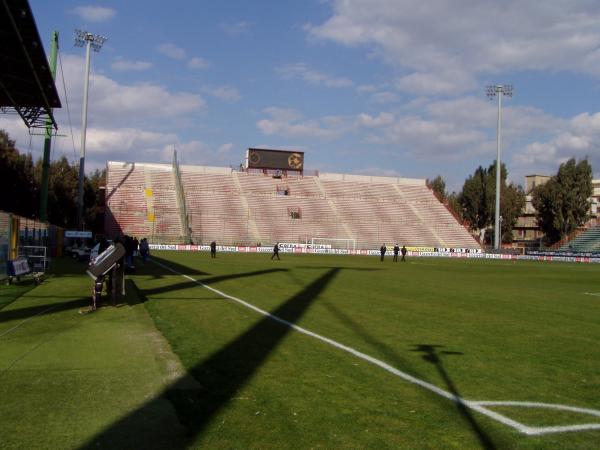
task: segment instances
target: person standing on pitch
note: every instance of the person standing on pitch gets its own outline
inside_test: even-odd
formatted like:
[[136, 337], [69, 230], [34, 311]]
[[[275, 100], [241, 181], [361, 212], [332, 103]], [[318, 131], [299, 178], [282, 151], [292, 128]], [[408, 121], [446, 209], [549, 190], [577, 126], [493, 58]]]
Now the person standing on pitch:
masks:
[[149, 254], [149, 245], [147, 240], [144, 236], [141, 241], [139, 245], [140, 254], [144, 263], [146, 262]]
[[405, 246], [403, 245], [402, 249], [401, 250], [402, 257], [401, 261], [405, 262], [406, 261], [405, 257], [407, 253], [407, 250]]
[[380, 249], [381, 256], [380, 261], [382, 262], [384, 261], [384, 257], [387, 250], [387, 249], [385, 245], [386, 244], [382, 244], [381, 248]]
[[274, 257], [277, 257], [277, 260], [280, 260], [279, 253], [279, 248], [278, 243], [276, 243], [273, 248], [273, 256], [272, 254], [271, 259], [272, 261]]
[[396, 262], [398, 261], [398, 254], [400, 250], [400, 249], [397, 243], [396, 243], [393, 249], [394, 257], [393, 256], [393, 261]]
[[210, 244], [211, 258], [216, 258], [216, 242], [213, 240]]

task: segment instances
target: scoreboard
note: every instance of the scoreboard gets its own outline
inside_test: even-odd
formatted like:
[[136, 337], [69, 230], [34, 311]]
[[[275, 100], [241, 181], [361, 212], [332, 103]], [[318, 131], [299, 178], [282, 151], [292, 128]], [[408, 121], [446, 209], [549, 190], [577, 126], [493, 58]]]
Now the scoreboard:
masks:
[[249, 148], [247, 152], [246, 164], [247, 168], [266, 169], [277, 169], [289, 171], [303, 171], [304, 161], [304, 152], [296, 151], [273, 150]]

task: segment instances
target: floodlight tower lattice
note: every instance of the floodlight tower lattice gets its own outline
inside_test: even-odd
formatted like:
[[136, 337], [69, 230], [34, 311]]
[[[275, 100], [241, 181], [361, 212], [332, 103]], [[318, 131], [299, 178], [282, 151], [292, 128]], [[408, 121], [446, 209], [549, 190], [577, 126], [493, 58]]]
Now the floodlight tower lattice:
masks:
[[86, 46], [85, 72], [84, 87], [83, 104], [82, 121], [81, 140], [78, 187], [78, 204], [77, 217], [78, 229], [83, 229], [83, 192], [85, 172], [85, 150], [87, 122], [88, 96], [90, 65], [90, 54], [92, 48], [95, 52], [99, 52], [107, 37], [100, 35], [95, 35], [86, 31], [75, 29], [75, 46], [80, 47]]
[[486, 87], [486, 95], [491, 100], [496, 96], [498, 100], [497, 127], [497, 147], [496, 170], [496, 185], [495, 208], [494, 242], [494, 248], [499, 251], [500, 248], [500, 194], [501, 172], [500, 154], [501, 150], [501, 136], [502, 114], [501, 116], [502, 100], [502, 96], [512, 97], [513, 93], [513, 89], [512, 85], [490, 85]]

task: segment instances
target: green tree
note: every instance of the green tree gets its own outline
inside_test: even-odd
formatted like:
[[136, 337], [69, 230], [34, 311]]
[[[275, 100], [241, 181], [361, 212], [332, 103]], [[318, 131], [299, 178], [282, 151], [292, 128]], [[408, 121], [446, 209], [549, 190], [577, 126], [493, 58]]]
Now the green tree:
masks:
[[432, 181], [427, 180], [427, 184], [433, 191], [441, 202], [445, 201], [447, 197], [446, 189], [446, 185], [441, 175], [437, 175]]
[[11, 140], [8, 134], [4, 131], [0, 129], [0, 192], [4, 193], [0, 198], [0, 209], [26, 217], [34, 217], [37, 212], [36, 208], [39, 200], [39, 189], [34, 177], [33, 163], [31, 155], [21, 155], [15, 145], [15, 141]]
[[523, 213], [526, 202], [525, 194], [521, 186], [510, 183], [511, 184], [501, 186], [501, 203], [500, 208], [502, 220], [501, 223], [501, 230], [502, 242], [508, 243], [513, 241], [513, 230], [519, 217]]
[[592, 168], [586, 158], [577, 162], [572, 158], [559, 166], [558, 173], [544, 184], [535, 188], [532, 194], [532, 203], [538, 214], [537, 218], [539, 226], [545, 234], [547, 243], [550, 244], [559, 241], [584, 223], [589, 218], [590, 203], [589, 199], [593, 192], [592, 181]]
[[[0, 196], [0, 209], [26, 217], [35, 218], [38, 214], [42, 166], [41, 158], [34, 163], [31, 155], [21, 154], [6, 131], [0, 130], [0, 191], [9, 194]], [[48, 222], [67, 228], [72, 228], [76, 226], [78, 178], [78, 169], [76, 165], [71, 165], [64, 156], [51, 162], [48, 196]], [[105, 184], [105, 170], [97, 171], [84, 180], [84, 218], [87, 228], [99, 232], [103, 229], [102, 209], [99, 205], [100, 201], [98, 197], [99, 187]]]
[[102, 232], [104, 228], [104, 211], [103, 200], [101, 197], [100, 199], [101, 191], [100, 187], [106, 185], [106, 169], [101, 170], [95, 170], [90, 176], [86, 177], [84, 188], [85, 222], [90, 229], [95, 232]]
[[462, 222], [466, 219], [463, 216], [462, 207], [459, 201], [459, 194], [453, 191], [452, 193], [448, 194], [446, 201], [447, 205]]
[[[465, 182], [462, 190], [457, 199], [462, 211], [462, 217], [468, 221], [472, 230], [476, 231], [483, 237], [483, 231], [492, 227], [492, 232], [495, 219], [496, 173], [496, 166], [494, 162], [486, 169], [480, 166]], [[506, 185], [508, 171], [503, 163], [501, 167], [500, 204], [500, 214], [502, 218], [501, 227], [502, 242], [512, 242], [512, 231], [525, 205], [525, 195], [522, 188], [513, 184]]]
[[480, 166], [475, 171], [473, 175], [469, 176], [465, 182], [462, 190], [458, 197], [458, 201], [462, 212], [462, 217], [468, 221], [472, 230], [480, 231], [485, 228], [491, 223], [491, 219], [489, 213], [488, 201], [486, 193], [486, 186], [488, 175], [487, 170]]
[[59, 159], [51, 162], [50, 167], [50, 177], [48, 193], [48, 221], [53, 224], [68, 228], [76, 227], [78, 178], [78, 169], [70, 164], [64, 155]]

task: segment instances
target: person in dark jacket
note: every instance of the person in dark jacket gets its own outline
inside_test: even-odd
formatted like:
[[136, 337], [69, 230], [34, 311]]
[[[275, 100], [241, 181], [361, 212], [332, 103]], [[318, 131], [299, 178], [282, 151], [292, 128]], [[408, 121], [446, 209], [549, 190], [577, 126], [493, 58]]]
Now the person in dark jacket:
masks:
[[133, 260], [134, 248], [134, 242], [132, 237], [128, 235], [125, 235], [125, 239], [124, 246], [126, 251], [125, 258], [125, 263], [126, 267], [131, 268], [135, 267], [134, 266]]
[[216, 246], [216, 241], [213, 240], [210, 244], [211, 258], [216, 258], [216, 250], [217, 244]]
[[280, 260], [279, 253], [279, 248], [278, 243], [276, 243], [273, 248], [273, 255], [271, 256], [271, 260], [273, 260], [273, 258], [277, 257], [278, 260]]
[[406, 253], [407, 255], [407, 250], [405, 246], [403, 245], [402, 249], [401, 250], [402, 257], [401, 261], [405, 262], [406, 261], [405, 259]]
[[108, 239], [107, 241], [106, 237], [102, 236], [100, 239], [99, 244], [98, 254], [100, 254], [106, 250], [109, 246]]
[[398, 254], [400, 250], [400, 248], [397, 243], [396, 243], [393, 249], [394, 257], [393, 256], [393, 261], [396, 262], [398, 261]]
[[142, 239], [139, 246], [140, 252], [140, 254], [144, 263], [146, 262], [149, 254], [149, 246], [148, 242], [146, 238], [142, 238]]
[[382, 262], [384, 261], [384, 257], [387, 250], [387, 249], [385, 245], [386, 244], [382, 244], [381, 248], [380, 249], [381, 256], [380, 261]]

